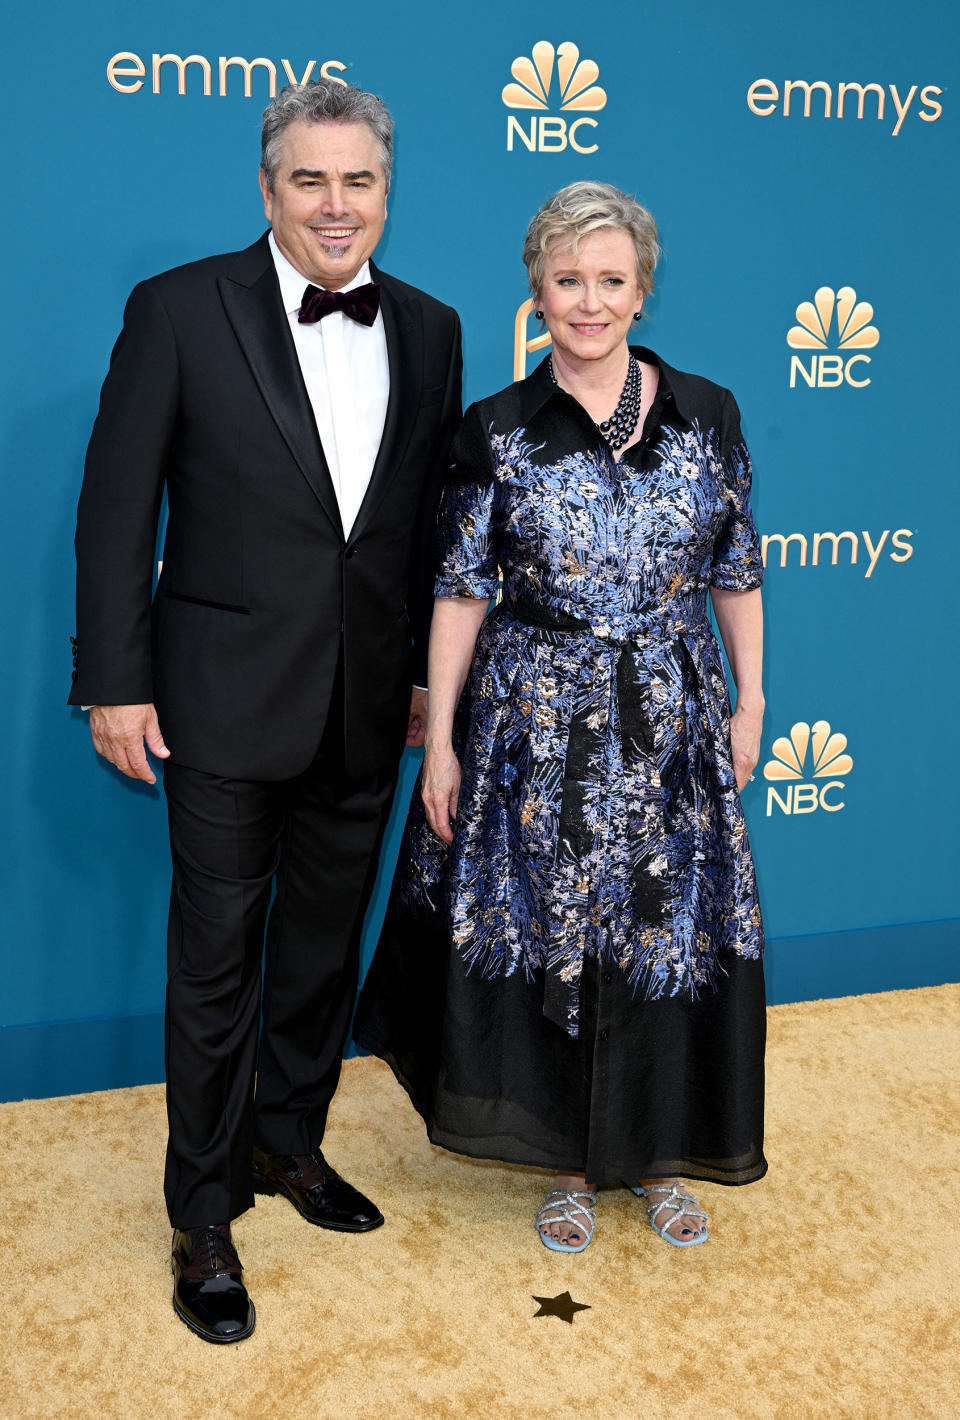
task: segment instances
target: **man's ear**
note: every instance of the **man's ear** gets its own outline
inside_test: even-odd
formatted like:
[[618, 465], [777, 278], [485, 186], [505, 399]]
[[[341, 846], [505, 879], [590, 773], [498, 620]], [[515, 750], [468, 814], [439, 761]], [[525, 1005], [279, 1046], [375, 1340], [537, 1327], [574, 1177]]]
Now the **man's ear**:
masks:
[[264, 169], [261, 167], [259, 171], [259, 183], [261, 192], [263, 199], [265, 216], [268, 221], [272, 221], [272, 214], [273, 196]]

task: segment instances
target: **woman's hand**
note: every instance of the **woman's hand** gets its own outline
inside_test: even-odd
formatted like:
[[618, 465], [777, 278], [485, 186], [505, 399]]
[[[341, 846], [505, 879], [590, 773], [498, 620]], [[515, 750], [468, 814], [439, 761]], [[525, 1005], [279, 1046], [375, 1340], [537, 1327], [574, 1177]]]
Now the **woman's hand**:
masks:
[[730, 721], [730, 730], [733, 766], [738, 792], [742, 792], [750, 778], [759, 759], [763, 717], [763, 710], [743, 709], [739, 704]]
[[428, 742], [426, 746], [421, 794], [430, 827], [437, 836], [449, 845], [453, 839], [453, 823], [456, 817], [461, 777], [460, 764], [449, 743], [440, 748], [435, 748]]

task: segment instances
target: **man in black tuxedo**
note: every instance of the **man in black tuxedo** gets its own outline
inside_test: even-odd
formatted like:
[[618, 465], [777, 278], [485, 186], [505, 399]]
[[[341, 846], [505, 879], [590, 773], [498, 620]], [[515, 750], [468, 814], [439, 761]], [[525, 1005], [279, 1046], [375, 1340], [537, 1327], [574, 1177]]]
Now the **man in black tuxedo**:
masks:
[[[173, 1229], [174, 1310], [202, 1338], [227, 1343], [251, 1334], [255, 1317], [230, 1235], [230, 1221], [253, 1204], [255, 1188], [286, 1195], [310, 1223], [359, 1233], [383, 1223], [377, 1207], [333, 1171], [320, 1150], [356, 992], [360, 933], [403, 744], [422, 744], [429, 620], [435, 515], [450, 440], [461, 413], [460, 326], [455, 311], [377, 269], [369, 259], [384, 229], [393, 123], [379, 98], [329, 80], [283, 90], [264, 113], [261, 185], [270, 232], [244, 251], [191, 263], [141, 283], [129, 299], [89, 447], [78, 515], [78, 622], [72, 704], [90, 705], [94, 746], [127, 775], [156, 782], [143, 745], [163, 761], [174, 873], [169, 924], [166, 1054], [169, 1131], [165, 1192]], [[161, 576], [150, 602], [158, 518], [165, 488], [169, 510]]]

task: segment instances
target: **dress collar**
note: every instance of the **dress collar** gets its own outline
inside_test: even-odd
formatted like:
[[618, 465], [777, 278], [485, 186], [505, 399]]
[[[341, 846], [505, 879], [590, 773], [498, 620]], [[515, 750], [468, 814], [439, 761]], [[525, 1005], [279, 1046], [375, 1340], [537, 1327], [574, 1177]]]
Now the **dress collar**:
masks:
[[[671, 366], [647, 347], [629, 345], [630, 353], [643, 362], [656, 366], [659, 372], [657, 401], [671, 399], [684, 421], [690, 422], [696, 409], [690, 377]], [[549, 370], [549, 356], [546, 356], [527, 378], [516, 386], [521, 399], [525, 417], [530, 420], [554, 397], [570, 397], [553, 383]]]

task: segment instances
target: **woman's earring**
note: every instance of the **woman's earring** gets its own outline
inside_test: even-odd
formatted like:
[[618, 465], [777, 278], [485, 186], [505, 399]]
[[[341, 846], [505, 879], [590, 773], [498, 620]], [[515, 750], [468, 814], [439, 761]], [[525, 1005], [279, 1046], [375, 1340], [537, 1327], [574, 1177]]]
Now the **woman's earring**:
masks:
[[534, 312], [535, 319], [543, 321], [544, 316], [543, 310], [537, 309]]
[[633, 320], [636, 322], [640, 321], [642, 316], [642, 311], [636, 311], [633, 316]]

